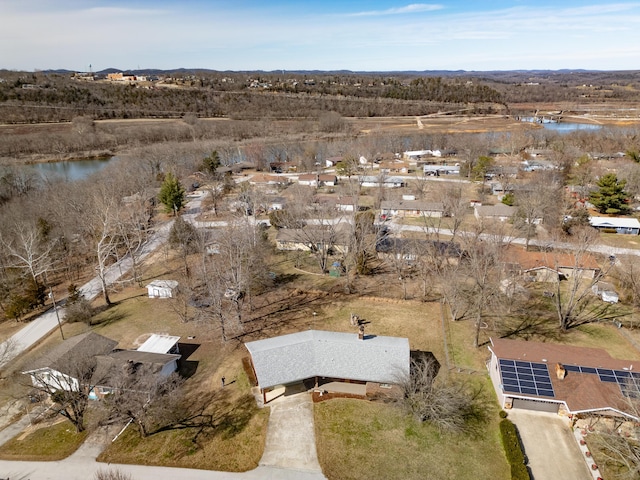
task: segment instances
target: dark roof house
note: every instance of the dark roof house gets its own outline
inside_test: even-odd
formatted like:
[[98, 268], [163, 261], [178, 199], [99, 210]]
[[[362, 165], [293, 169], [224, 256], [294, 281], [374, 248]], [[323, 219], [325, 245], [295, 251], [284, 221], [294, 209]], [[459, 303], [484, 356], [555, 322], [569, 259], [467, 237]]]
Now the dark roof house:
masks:
[[603, 349], [579, 347], [566, 345], [493, 338], [489, 347], [491, 358], [489, 366], [490, 376], [502, 408], [521, 408], [556, 412], [562, 415], [577, 414], [593, 414], [624, 417], [638, 420], [630, 409], [626, 397], [637, 397], [640, 393], [640, 360], [621, 360], [613, 358]]

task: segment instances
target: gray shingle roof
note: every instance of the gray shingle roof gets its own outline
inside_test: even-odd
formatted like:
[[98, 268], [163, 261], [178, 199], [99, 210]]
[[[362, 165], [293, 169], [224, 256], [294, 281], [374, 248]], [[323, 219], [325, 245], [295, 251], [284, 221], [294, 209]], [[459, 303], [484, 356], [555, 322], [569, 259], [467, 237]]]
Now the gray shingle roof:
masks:
[[312, 330], [250, 342], [245, 344], [251, 355], [260, 388], [267, 388], [291, 383], [316, 376], [388, 383], [395, 383], [404, 375], [408, 375], [409, 369], [410, 349], [408, 339], [404, 338], [367, 335], [364, 340], [359, 340], [356, 333], [344, 333]]
[[105, 354], [111, 352], [118, 342], [93, 332], [87, 332], [82, 334], [69, 338], [58, 345], [37, 360], [31, 368], [33, 370], [50, 367], [63, 373], [72, 374], [70, 370], [73, 365], [73, 359], [75, 358], [83, 360], [91, 356]]

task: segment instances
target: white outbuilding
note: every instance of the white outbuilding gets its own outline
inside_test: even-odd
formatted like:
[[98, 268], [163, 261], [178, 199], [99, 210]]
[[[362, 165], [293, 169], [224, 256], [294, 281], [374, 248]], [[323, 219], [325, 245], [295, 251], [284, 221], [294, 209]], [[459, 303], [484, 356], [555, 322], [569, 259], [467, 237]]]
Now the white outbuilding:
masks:
[[147, 285], [148, 295], [151, 298], [172, 298], [176, 291], [178, 286], [178, 282], [174, 280], [155, 280]]

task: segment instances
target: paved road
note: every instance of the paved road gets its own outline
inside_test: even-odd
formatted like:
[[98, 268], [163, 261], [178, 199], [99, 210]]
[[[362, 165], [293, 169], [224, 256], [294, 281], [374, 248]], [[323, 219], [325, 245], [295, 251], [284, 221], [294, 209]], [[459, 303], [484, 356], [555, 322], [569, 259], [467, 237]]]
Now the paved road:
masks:
[[579, 447], [571, 430], [564, 420], [554, 413], [529, 411], [521, 409], [511, 409], [509, 413], [509, 419], [516, 424], [521, 437], [525, 452], [529, 461], [528, 465], [535, 480], [579, 480], [592, 479], [591, 473], [588, 469]]
[[320, 480], [326, 478], [317, 473], [272, 467], [259, 467], [251, 471], [238, 473], [178, 468], [131, 465], [106, 464], [97, 462], [93, 459], [84, 457], [79, 451], [75, 454], [64, 460], [56, 462], [24, 462], [0, 461], [0, 478], [5, 478], [13, 480], [92, 480], [97, 472], [101, 470], [117, 470], [131, 476], [131, 480], [175, 480], [179, 479], [190, 480]]
[[[51, 308], [43, 314], [34, 319], [9, 339], [4, 342], [0, 343], [0, 368], [24, 351], [30, 348], [58, 327], [58, 318], [55, 310]], [[153, 234], [136, 254], [137, 263], [141, 261], [166, 242], [173, 222], [172, 220], [159, 226]], [[132, 268], [133, 260], [130, 256], [126, 256], [118, 262], [110, 266], [106, 271], [105, 278], [108, 285], [115, 282]], [[100, 278], [95, 277], [78, 289], [90, 301], [103, 293]], [[186, 215], [187, 219], [191, 219], [199, 212], [202, 199], [198, 198], [188, 203], [187, 207], [191, 213]], [[64, 300], [61, 299], [57, 307], [57, 312], [61, 320], [64, 320]]]
[[[452, 236], [451, 229], [411, 225], [400, 225], [391, 221], [380, 224], [388, 227], [391, 231], [396, 233], [405, 231], [429, 233], [439, 233], [443, 235]], [[589, 245], [588, 250], [592, 252], [615, 256], [624, 255], [640, 256], [640, 249], [621, 248], [602, 245]], [[559, 248], [557, 249], [575, 250], [582, 247], [575, 244], [564, 242], [544, 241], [536, 239], [530, 239], [529, 244], [533, 246]], [[505, 236], [503, 242], [522, 245], [526, 245], [526, 239], [517, 237]], [[480, 234], [479, 238], [484, 239], [493, 239], [496, 235], [486, 234]], [[469, 233], [462, 231], [458, 231], [456, 234], [463, 237]]]

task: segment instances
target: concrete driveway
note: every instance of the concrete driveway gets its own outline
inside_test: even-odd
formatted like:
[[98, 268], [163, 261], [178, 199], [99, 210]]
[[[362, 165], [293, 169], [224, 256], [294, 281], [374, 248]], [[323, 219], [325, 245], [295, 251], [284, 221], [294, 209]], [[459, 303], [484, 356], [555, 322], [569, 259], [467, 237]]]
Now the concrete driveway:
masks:
[[265, 449], [259, 465], [264, 466], [319, 473], [318, 478], [324, 478], [318, 461], [316, 448], [312, 397], [307, 391], [299, 392], [288, 387], [284, 395], [274, 400], [269, 403], [270, 412]]
[[530, 411], [519, 409], [509, 410], [508, 418], [518, 427], [533, 479], [538, 480], [579, 480], [592, 479], [591, 473], [587, 467], [579, 447], [571, 430], [564, 420], [554, 413]]

